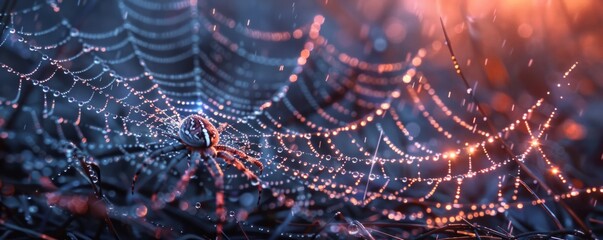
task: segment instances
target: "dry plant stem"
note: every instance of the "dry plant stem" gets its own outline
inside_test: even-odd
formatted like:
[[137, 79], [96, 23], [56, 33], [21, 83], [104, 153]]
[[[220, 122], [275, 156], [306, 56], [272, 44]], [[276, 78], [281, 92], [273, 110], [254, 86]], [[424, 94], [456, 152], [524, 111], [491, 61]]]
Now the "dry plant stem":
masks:
[[0, 219], [0, 225], [5, 227], [5, 228], [24, 233], [33, 237], [46, 240], [58, 240], [55, 238], [42, 233], [35, 232], [35, 231], [20, 227], [4, 221], [5, 220]]
[[[104, 198], [99, 190], [90, 177], [91, 175], [88, 165], [83, 159], [84, 158], [80, 156], [76, 156], [76, 157], [81, 165], [88, 178], [88, 180], [94, 191], [96, 195], [99, 200], [103, 200]], [[118, 234], [113, 224], [106, 211], [105, 211], [103, 215], [103, 217], [109, 229], [113, 235], [115, 239], [120, 239]]]
[[[554, 221], [554, 222], [558, 227], [561, 230], [563, 230], [563, 226], [555, 215], [546, 205], [547, 204], [541, 203], [543, 204], [539, 204], [547, 213]], [[540, 199], [534, 191], [523, 181], [519, 179], [518, 180], [524, 188], [530, 192], [530, 193], [536, 200], [540, 200]]]

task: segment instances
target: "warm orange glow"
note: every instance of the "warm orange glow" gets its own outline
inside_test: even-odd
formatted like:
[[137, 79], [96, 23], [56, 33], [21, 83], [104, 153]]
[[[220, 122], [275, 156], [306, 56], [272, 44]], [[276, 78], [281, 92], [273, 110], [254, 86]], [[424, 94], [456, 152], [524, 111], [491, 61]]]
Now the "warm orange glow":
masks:
[[302, 37], [303, 35], [303, 34], [302, 30], [298, 29], [293, 32], [293, 37], [296, 39], [298, 39]]
[[564, 133], [568, 139], [574, 140], [578, 140], [583, 139], [585, 135], [585, 131], [583, 126], [580, 124], [572, 120], [568, 120], [562, 127]]
[[506, 112], [510, 110], [513, 103], [513, 99], [506, 94], [501, 92], [499, 92], [494, 94], [491, 101], [492, 101], [492, 106], [496, 111], [501, 112]]
[[408, 75], [404, 75], [402, 80], [403, 80], [404, 83], [409, 83], [412, 79], [412, 77]]
[[298, 77], [296, 76], [298, 75], [292, 74], [289, 78], [290, 82], [296, 82]]
[[532, 36], [534, 30], [533, 29], [531, 25], [527, 24], [524, 23], [519, 26], [517, 30], [518, 35], [524, 38], [528, 38]]

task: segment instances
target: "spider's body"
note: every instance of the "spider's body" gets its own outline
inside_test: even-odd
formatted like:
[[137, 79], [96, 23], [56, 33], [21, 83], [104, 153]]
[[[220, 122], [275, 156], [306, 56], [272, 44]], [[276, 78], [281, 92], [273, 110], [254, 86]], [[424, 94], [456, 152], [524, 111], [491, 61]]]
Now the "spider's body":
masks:
[[206, 119], [198, 115], [191, 115], [184, 119], [180, 126], [178, 134], [182, 143], [190, 147], [202, 147], [206, 148], [214, 146], [218, 144], [219, 140], [219, 133], [217, 129]]
[[[260, 168], [260, 174], [263, 168], [263, 164], [255, 158], [250, 157], [244, 152], [225, 145], [219, 145], [219, 136], [223, 129], [214, 127], [209, 120], [199, 115], [190, 115], [181, 122], [179, 127], [178, 136], [174, 136], [181, 143], [164, 147], [156, 150], [150, 153], [134, 176], [132, 184], [132, 192], [134, 192], [135, 183], [143, 169], [152, 161], [160, 155], [172, 152], [179, 152], [184, 150], [191, 154], [191, 160], [189, 166], [175, 187], [174, 192], [182, 193], [191, 177], [194, 175], [201, 161], [213, 178], [216, 190], [216, 214], [218, 218], [218, 222], [216, 231], [218, 240], [222, 234], [222, 226], [226, 218], [224, 206], [224, 179], [222, 169], [215, 159], [221, 159], [228, 164], [233, 166], [245, 174], [249, 180], [257, 186], [261, 195], [261, 184], [259, 184], [259, 178], [244, 165], [241, 160], [248, 162]], [[175, 165], [179, 159], [170, 163], [167, 169], [169, 169]], [[166, 176], [162, 173], [158, 182], [162, 182]]]

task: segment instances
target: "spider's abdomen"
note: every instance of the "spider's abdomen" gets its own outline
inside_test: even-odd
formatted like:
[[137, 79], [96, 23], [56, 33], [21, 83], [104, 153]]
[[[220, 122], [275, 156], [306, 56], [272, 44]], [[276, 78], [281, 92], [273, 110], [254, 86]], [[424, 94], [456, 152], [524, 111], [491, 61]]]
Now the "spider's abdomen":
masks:
[[207, 148], [216, 145], [219, 141], [219, 134], [217, 130], [208, 120], [204, 118], [199, 115], [190, 115], [183, 120], [180, 126], [178, 134], [182, 142], [187, 145], [191, 147], [202, 147]]

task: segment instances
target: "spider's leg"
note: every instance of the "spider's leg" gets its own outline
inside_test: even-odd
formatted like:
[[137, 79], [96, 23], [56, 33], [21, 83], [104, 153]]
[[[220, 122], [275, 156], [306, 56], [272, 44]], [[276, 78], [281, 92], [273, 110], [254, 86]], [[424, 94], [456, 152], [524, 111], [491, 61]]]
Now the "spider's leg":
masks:
[[217, 156], [220, 158], [224, 159], [224, 161], [228, 164], [233, 166], [239, 170], [239, 171], [243, 172], [252, 183], [252, 185], [258, 184], [257, 185], [258, 191], [258, 201], [257, 203], [259, 204], [261, 199], [262, 187], [260, 183], [260, 179], [252, 172], [247, 168], [244, 165], [244, 164], [229, 153], [224, 151], [218, 151]]
[[231, 147], [223, 145], [217, 145], [219, 146], [215, 146], [216, 150], [230, 153], [256, 166], [260, 169], [260, 174], [259, 174], [261, 177], [263, 170], [264, 167], [261, 161], [249, 156], [244, 152], [237, 149], [235, 149]]
[[226, 214], [224, 204], [224, 184], [223, 173], [220, 167], [213, 156], [205, 156], [205, 159], [204, 163], [207, 169], [214, 180], [216, 195], [216, 210], [217, 220], [216, 235], [216, 239], [222, 239], [223, 226], [226, 219]]
[[173, 140], [180, 141], [180, 139], [177, 135], [176, 133], [176, 135], [172, 133], [162, 129], [159, 129], [159, 134], [173, 139]]
[[221, 133], [226, 130], [226, 128], [230, 125], [227, 123], [220, 123], [218, 126], [217, 130], [220, 134]]
[[183, 151], [183, 152], [172, 159], [170, 163], [166, 166], [165, 170], [161, 171], [160, 171], [157, 182], [156, 181], [155, 190], [158, 191], [162, 189], [160, 188], [163, 188], [165, 181], [166, 183], [167, 175], [172, 168], [183, 159], [185, 158], [188, 151]]
[[192, 161], [189, 161], [189, 165], [187, 169], [184, 173], [181, 178], [176, 185], [176, 186], [173, 191], [174, 196], [178, 196], [185, 192], [184, 191], [190, 179], [195, 173], [197, 169], [197, 167], [201, 159], [201, 154], [197, 151], [193, 151], [191, 157]]
[[[188, 152], [189, 151], [182, 151], [182, 152], [171, 159], [165, 169], [166, 170], [162, 170], [155, 172], [159, 175], [154, 188], [154, 189], [159, 190], [160, 185], [161, 185], [166, 182], [165, 181], [167, 177], [167, 173], [179, 162], [185, 157]], [[149, 177], [142, 180], [139, 184], [144, 185], [155, 176], [155, 173], [154, 173], [149, 176]]]
[[135, 174], [133, 178], [131, 192], [134, 193], [134, 190], [136, 182], [139, 176], [142, 172], [147, 166], [147, 165], [151, 163], [156, 156], [170, 152], [177, 151], [181, 150], [185, 148], [185, 146], [181, 144], [177, 144], [177, 145], [168, 146], [163, 148], [158, 149], [150, 153], [145, 159], [142, 164], [138, 169]]

